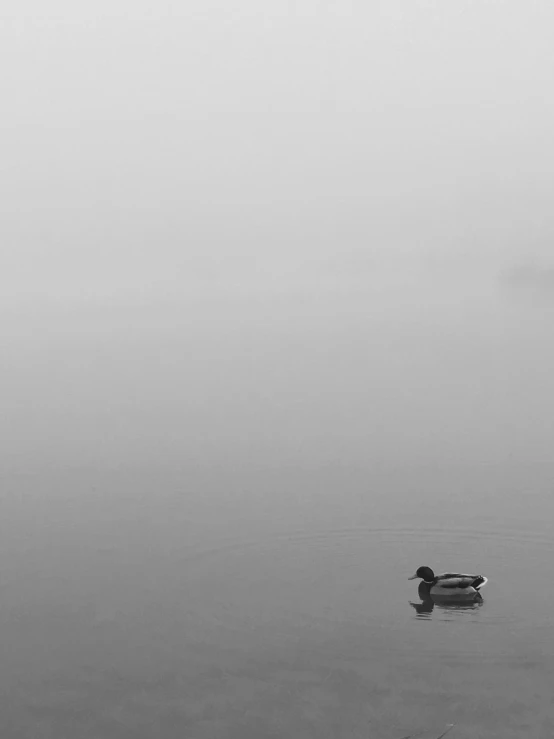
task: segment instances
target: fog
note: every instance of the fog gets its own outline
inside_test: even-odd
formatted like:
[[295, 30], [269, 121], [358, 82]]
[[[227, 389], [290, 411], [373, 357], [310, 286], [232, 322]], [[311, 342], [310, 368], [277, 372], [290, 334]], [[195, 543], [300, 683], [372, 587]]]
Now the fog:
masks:
[[4, 470], [237, 464], [307, 468], [416, 464], [539, 465], [549, 462], [552, 438], [554, 269], [551, 193], [554, 115], [552, 29], [554, 10], [549, 2], [392, 0], [379, 2], [255, 0], [166, 2], [99, 0], [92, 2], [4, 3], [0, 35], [3, 143], [0, 288], [2, 316], [2, 462]]

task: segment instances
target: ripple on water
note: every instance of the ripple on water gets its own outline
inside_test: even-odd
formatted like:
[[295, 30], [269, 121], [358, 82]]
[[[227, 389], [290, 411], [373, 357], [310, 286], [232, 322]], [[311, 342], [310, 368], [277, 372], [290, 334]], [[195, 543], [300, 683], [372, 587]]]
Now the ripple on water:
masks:
[[359, 526], [354, 527], [308, 531], [304, 529], [275, 532], [258, 537], [246, 539], [236, 535], [225, 542], [202, 548], [192, 548], [186, 560], [192, 562], [230, 552], [251, 549], [274, 549], [286, 544], [290, 546], [303, 546], [334, 547], [343, 539], [354, 545], [361, 536], [366, 542], [369, 536], [378, 537], [380, 542], [415, 540], [431, 545], [445, 543], [451, 543], [453, 539], [469, 542], [477, 542], [485, 540], [523, 546], [530, 544], [543, 547], [551, 552], [554, 548], [554, 537], [546, 534], [527, 531], [518, 531], [514, 528], [507, 528], [494, 531], [484, 529], [449, 527], [448, 529], [436, 528], [390, 527]]
[[[228, 617], [243, 609], [238, 621], [253, 629], [257, 620], [301, 623], [302, 618], [327, 634], [339, 624], [365, 628], [374, 650], [400, 651], [410, 648], [410, 638], [404, 638], [403, 631], [411, 632], [407, 622], [433, 622], [449, 630], [446, 638], [434, 629], [432, 642], [418, 632], [417, 649], [421, 654], [432, 653], [442, 641], [441, 659], [467, 663], [476, 658], [510, 662], [510, 650], [505, 646], [521, 637], [524, 631], [547, 626], [554, 606], [549, 594], [541, 605], [541, 595], [524, 576], [530, 561], [550, 561], [554, 547], [554, 539], [543, 532], [519, 531], [512, 525], [486, 531], [467, 527], [359, 526], [311, 529], [299, 528], [268, 532], [247, 538], [236, 534], [225, 541], [201, 548], [192, 548], [182, 553], [187, 577], [192, 581], [213, 582], [212, 594], [220, 588]], [[490, 578], [481, 603], [461, 604], [427, 604], [418, 602], [417, 591], [406, 579], [416, 566], [428, 562], [441, 569], [457, 568], [483, 570]], [[467, 629], [473, 629], [469, 642], [462, 641], [469, 638]], [[448, 639], [457, 645], [449, 650]], [[519, 583], [514, 592], [514, 579]]]

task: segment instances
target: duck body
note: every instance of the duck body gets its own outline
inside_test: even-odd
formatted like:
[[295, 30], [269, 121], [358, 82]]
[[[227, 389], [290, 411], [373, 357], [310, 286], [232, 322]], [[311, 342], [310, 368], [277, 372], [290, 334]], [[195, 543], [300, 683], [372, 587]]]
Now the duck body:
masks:
[[450, 572], [437, 575], [428, 567], [420, 567], [414, 576], [408, 579], [420, 578], [424, 581], [420, 584], [420, 588], [424, 588], [430, 596], [448, 599], [468, 599], [480, 597], [480, 589], [486, 584], [488, 580], [485, 576], [461, 573], [454, 573]]

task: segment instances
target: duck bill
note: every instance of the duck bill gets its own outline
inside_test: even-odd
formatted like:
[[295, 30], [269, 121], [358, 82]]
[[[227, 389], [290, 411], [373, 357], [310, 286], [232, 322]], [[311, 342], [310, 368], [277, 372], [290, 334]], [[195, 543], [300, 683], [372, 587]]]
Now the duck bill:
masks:
[[408, 578], [408, 580], [413, 580], [418, 578], [418, 576], [419, 575], [415, 574], [414, 575]]

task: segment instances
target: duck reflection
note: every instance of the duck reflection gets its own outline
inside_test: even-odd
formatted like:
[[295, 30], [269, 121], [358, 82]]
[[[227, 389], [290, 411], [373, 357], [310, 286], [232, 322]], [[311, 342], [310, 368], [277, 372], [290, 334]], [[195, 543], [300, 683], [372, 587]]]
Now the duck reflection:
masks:
[[430, 618], [430, 615], [436, 607], [442, 611], [464, 611], [475, 610], [481, 607], [483, 603], [483, 598], [478, 592], [473, 600], [462, 600], [448, 599], [443, 597], [429, 594], [430, 586], [422, 581], [418, 588], [418, 594], [421, 600], [421, 603], [409, 602], [417, 613], [417, 617], [426, 618]]

